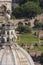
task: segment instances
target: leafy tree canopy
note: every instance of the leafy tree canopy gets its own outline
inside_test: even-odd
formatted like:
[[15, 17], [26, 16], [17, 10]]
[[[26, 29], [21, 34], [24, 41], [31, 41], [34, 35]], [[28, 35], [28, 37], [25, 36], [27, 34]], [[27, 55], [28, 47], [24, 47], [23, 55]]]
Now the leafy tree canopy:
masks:
[[37, 3], [33, 2], [28, 2], [24, 4], [15, 8], [12, 13], [14, 15], [15, 15], [16, 18], [25, 17], [31, 18], [36, 16], [36, 15], [41, 13], [42, 11], [42, 10]]
[[41, 1], [39, 0], [17, 0], [15, 1], [19, 3], [19, 5], [20, 5], [25, 3], [29, 1], [37, 2], [38, 3]]

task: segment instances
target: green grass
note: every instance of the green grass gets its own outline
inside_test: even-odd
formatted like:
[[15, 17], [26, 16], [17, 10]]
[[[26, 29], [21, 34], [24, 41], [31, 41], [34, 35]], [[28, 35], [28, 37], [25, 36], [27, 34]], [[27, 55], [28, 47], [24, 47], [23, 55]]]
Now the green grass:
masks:
[[34, 49], [39, 51], [43, 51], [43, 46], [39, 46], [41, 47], [35, 47]]
[[30, 34], [20, 34], [19, 37], [20, 41], [19, 39], [18, 44], [21, 45], [23, 43], [28, 44], [37, 42], [37, 39], [34, 35]]
[[39, 51], [43, 51], [43, 46], [38, 47], [36, 46], [35, 45], [33, 49], [25, 49], [28, 51], [34, 51], [32, 50]]
[[[21, 34], [20, 33], [19, 38], [18, 44], [21, 45], [23, 44], [21, 43], [30, 44], [31, 43], [32, 44], [36, 43], [38, 39], [33, 35], [31, 34]], [[38, 47], [36, 46], [35, 45], [33, 49], [27, 49], [27, 51], [30, 50], [34, 50], [43, 51], [43, 46]]]

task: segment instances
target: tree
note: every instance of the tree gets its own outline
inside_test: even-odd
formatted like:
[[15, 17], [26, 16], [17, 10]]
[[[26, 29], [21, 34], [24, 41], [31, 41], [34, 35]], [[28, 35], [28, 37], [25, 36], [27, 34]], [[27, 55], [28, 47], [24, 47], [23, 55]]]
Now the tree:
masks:
[[40, 0], [40, 5], [42, 9], [43, 7], [43, 0]]
[[25, 18], [23, 17], [27, 18], [31, 18], [34, 17], [38, 14], [41, 14], [42, 10], [37, 3], [33, 2], [26, 2], [26, 3], [20, 6], [18, 6], [14, 9], [13, 10], [12, 14], [15, 15], [16, 18]]
[[28, 0], [31, 1], [39, 3], [41, 1], [39, 0]]
[[29, 17], [30, 18], [36, 16], [36, 15], [41, 13], [41, 9], [37, 3], [33, 2], [29, 2], [25, 3], [23, 6], [22, 4], [23, 16], [25, 17]]
[[17, 4], [18, 2], [20, 6], [21, 5], [29, 1], [31, 1], [39, 3], [41, 1], [39, 0], [16, 0]]
[[20, 6], [17, 6], [14, 10], [13, 8], [12, 15], [15, 16], [17, 18], [21, 18], [22, 16], [22, 10]]
[[21, 5], [27, 2], [28, 1], [30, 0], [16, 0], [17, 4], [18, 2], [20, 6]]
[[16, 0], [16, 2], [20, 5], [27, 3], [25, 2], [31, 2], [29, 1], [34, 2], [36, 3], [43, 8], [43, 0]]

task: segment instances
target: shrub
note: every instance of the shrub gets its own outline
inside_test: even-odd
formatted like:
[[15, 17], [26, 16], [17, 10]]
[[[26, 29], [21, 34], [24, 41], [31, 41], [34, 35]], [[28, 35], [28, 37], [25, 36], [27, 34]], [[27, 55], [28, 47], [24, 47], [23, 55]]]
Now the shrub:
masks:
[[34, 46], [38, 46], [37, 42], [36, 44], [35, 42]]
[[20, 32], [18, 33], [31, 33], [32, 29], [27, 25], [23, 26], [25, 25], [19, 24], [16, 30]]
[[24, 33], [31, 33], [32, 29], [27, 25], [26, 24], [24, 31]]
[[20, 33], [24, 32], [24, 28], [25, 29], [23, 25], [18, 25], [18, 28], [17, 29], [19, 32]]

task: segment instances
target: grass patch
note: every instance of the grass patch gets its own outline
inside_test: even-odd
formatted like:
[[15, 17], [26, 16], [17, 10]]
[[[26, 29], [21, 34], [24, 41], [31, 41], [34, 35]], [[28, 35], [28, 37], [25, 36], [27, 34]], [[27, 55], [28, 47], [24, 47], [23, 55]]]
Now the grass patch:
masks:
[[43, 51], [43, 46], [37, 47], [38, 46], [34, 46], [34, 48], [30, 50], [34, 50]]
[[19, 38], [18, 44], [21, 45], [23, 43], [28, 44], [37, 42], [37, 39], [34, 35], [30, 34], [21, 34], [20, 33]]

